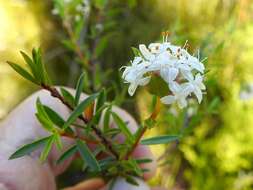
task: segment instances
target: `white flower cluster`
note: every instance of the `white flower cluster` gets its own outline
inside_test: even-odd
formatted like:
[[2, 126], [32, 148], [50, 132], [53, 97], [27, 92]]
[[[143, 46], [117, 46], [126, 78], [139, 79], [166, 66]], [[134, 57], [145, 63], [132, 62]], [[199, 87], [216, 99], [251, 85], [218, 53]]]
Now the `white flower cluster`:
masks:
[[151, 43], [147, 48], [144, 44], [139, 45], [140, 55], [136, 56], [132, 62], [131, 60], [131, 66], [126, 66], [122, 76], [126, 83], [130, 83], [128, 91], [131, 96], [133, 95], [135, 91], [138, 86], [144, 86], [148, 84], [151, 78], [152, 73], [156, 73], [160, 75], [167, 84], [171, 92], [168, 92], [168, 95], [161, 98], [161, 102], [165, 104], [171, 104], [177, 102], [178, 106], [182, 108], [187, 106], [187, 102], [186, 98], [193, 93], [196, 96], [199, 103], [202, 101], [203, 94], [203, 90], [205, 90], [205, 86], [203, 83], [203, 75], [205, 68], [203, 64], [199, 59], [189, 54], [185, 48], [173, 45], [166, 40], [162, 43]]

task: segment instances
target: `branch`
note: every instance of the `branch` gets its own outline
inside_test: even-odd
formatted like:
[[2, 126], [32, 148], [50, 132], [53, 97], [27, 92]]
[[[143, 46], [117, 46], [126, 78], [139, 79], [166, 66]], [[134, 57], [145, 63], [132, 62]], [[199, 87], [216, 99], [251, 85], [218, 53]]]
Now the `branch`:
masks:
[[[102, 131], [100, 129], [93, 125], [90, 126], [100, 140], [103, 145], [114, 155], [117, 160], [119, 157], [118, 153], [115, 151], [110, 140], [109, 140], [105, 137], [103, 135]], [[69, 103], [65, 101], [63, 97], [58, 91], [55, 87], [53, 87], [43, 84], [41, 84], [41, 87], [46, 90], [50, 92], [53, 97], [57, 98], [66, 106], [71, 110], [73, 111], [74, 109]], [[79, 117], [80, 121], [81, 120], [86, 124], [90, 123], [89, 122], [86, 118], [81, 115]]]
[[[131, 155], [139, 144], [146, 131], [150, 128], [149, 127], [145, 125], [138, 134], [138, 135], [135, 140], [135, 141], [129, 150], [126, 154], [124, 158], [125, 158], [126, 161]], [[155, 120], [157, 117], [159, 113], [161, 108], [160, 109], [161, 103], [159, 98], [157, 98], [157, 99], [154, 111], [152, 113], [149, 117], [149, 119]]]

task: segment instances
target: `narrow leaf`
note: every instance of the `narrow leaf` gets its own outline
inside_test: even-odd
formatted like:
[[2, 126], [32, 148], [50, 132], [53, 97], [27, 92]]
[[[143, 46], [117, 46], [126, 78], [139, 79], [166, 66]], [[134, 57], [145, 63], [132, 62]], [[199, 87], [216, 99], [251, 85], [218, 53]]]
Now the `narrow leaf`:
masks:
[[99, 94], [94, 94], [90, 96], [81, 102], [75, 109], [71, 114], [66, 122], [63, 127], [63, 129], [65, 129], [71, 125], [83, 112], [96, 98], [98, 95]]
[[54, 126], [53, 122], [52, 122], [44, 109], [44, 108], [41, 102], [40, 101], [39, 97], [36, 102], [37, 113], [35, 114], [37, 118], [45, 129], [51, 132], [55, 130], [54, 127]]
[[99, 94], [96, 105], [96, 113], [98, 111], [100, 107], [101, 107], [105, 104], [106, 98], [106, 94], [104, 89], [103, 88]]
[[63, 147], [60, 134], [56, 133], [54, 135], [56, 146], [58, 149], [58, 150], [62, 150]]
[[32, 51], [33, 62], [38, 70], [39, 72], [37, 74], [37, 81], [38, 79], [41, 84], [44, 80], [43, 77], [43, 71], [44, 73], [43, 68], [41, 61], [39, 60], [40, 58], [41, 57], [37, 54], [39, 53], [38, 50], [37, 51], [34, 47]]
[[63, 118], [57, 113], [49, 107], [45, 105], [43, 105], [44, 109], [46, 112], [51, 121], [56, 125], [61, 128], [64, 124], [65, 122]]
[[126, 182], [130, 183], [130, 184], [135, 186], [139, 186], [138, 182], [134, 179], [134, 177], [128, 175], [127, 177], [126, 175]]
[[76, 146], [77, 145], [75, 145], [71, 147], [63, 153], [57, 161], [56, 163], [59, 164], [63, 162], [73, 156], [78, 150]]
[[136, 159], [136, 161], [138, 164], [149, 163], [153, 162], [153, 160], [148, 158], [144, 158], [140, 159]]
[[22, 157], [31, 153], [42, 146], [46, 144], [46, 143], [50, 137], [51, 136], [47, 137], [46, 137], [35, 141], [29, 144], [27, 144], [20, 148], [15, 152], [11, 155], [9, 159], [14, 159]]
[[162, 135], [164, 136], [159, 136], [146, 139], [142, 140], [141, 143], [141, 144], [145, 145], [149, 145], [164, 144], [174, 141], [178, 140], [179, 138], [179, 136], [177, 135]]
[[19, 65], [12, 62], [7, 61], [8, 64], [18, 73], [23, 77], [28, 80], [36, 84], [37, 84], [36, 80], [34, 79], [32, 75], [20, 66]]
[[121, 129], [121, 130], [126, 137], [128, 141], [129, 139], [131, 143], [132, 142], [134, 141], [134, 136], [130, 131], [128, 128], [127, 124], [115, 113], [113, 112], [111, 113], [113, 117], [113, 118], [119, 129]]
[[47, 158], [49, 153], [55, 140], [55, 139], [54, 135], [51, 135], [48, 140], [47, 140], [44, 148], [40, 156], [40, 159], [43, 163]]
[[82, 74], [78, 80], [76, 88], [76, 92], [74, 102], [75, 105], [78, 105], [82, 91], [83, 91], [84, 83], [84, 78], [85, 74], [83, 72]]
[[82, 141], [78, 139], [76, 142], [78, 150], [82, 158], [90, 168], [91, 170], [95, 171], [99, 171], [101, 170], [99, 165], [93, 154], [91, 152], [85, 142]]
[[72, 106], [74, 106], [75, 102], [74, 104], [75, 101], [73, 96], [69, 91], [64, 88], [60, 88], [61, 93], [65, 100]]
[[110, 126], [109, 127], [110, 123], [111, 109], [113, 107], [109, 106], [106, 110], [104, 116], [103, 124], [104, 126], [103, 130], [106, 131], [108, 130]]
[[30, 69], [32, 72], [34, 77], [36, 78], [38, 75], [38, 70], [32, 59], [25, 53], [22, 51], [20, 51], [21, 54], [27, 64], [30, 68]]

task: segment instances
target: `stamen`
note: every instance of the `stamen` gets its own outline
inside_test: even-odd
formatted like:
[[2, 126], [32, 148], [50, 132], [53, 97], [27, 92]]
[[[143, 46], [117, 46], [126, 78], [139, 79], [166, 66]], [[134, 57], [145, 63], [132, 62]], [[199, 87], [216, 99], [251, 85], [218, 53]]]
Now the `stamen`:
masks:
[[181, 48], [185, 49], [186, 48], [187, 50], [188, 45], [189, 47], [188, 41], [187, 39], [183, 47]]

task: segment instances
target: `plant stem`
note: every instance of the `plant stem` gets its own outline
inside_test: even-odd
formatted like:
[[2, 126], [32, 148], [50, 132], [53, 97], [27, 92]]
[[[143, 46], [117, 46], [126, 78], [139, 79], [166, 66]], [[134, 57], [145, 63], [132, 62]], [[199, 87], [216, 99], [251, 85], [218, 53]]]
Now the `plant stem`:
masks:
[[93, 140], [89, 139], [81, 136], [68, 134], [67, 133], [63, 133], [62, 135], [61, 133], [61, 136], [73, 139], [77, 139], [78, 138], [90, 144], [97, 144], [100, 142]]
[[[143, 126], [140, 132], [138, 132], [135, 141], [129, 150], [126, 154], [124, 158], [126, 161], [129, 158], [139, 144], [146, 131], [149, 129], [147, 125]], [[159, 98], [158, 97], [155, 105], [155, 108], [151, 115], [150, 115], [148, 119], [150, 119], [155, 120], [157, 117], [160, 111], [160, 109], [161, 103]]]
[[[117, 160], [119, 157], [118, 153], [115, 151], [110, 140], [109, 140], [105, 137], [100, 129], [93, 125], [90, 126], [100, 140], [103, 145], [114, 155]], [[71, 110], [73, 111], [74, 109], [69, 103], [65, 101], [63, 97], [58, 91], [55, 87], [50, 86], [43, 84], [41, 84], [41, 87], [46, 90], [50, 92], [53, 97], [57, 98], [65, 105]], [[81, 120], [86, 124], [90, 123], [88, 122], [90, 121], [83, 116], [81, 114], [79, 117], [80, 121]]]
[[74, 44], [75, 48], [75, 52], [79, 58], [84, 64], [85, 65], [89, 64], [88, 63], [85, 59], [85, 58], [84, 54], [83, 54], [80, 46], [77, 40], [76, 39], [72, 29], [69, 23], [65, 22], [63, 22], [63, 25], [67, 32], [69, 36], [72, 43]]

